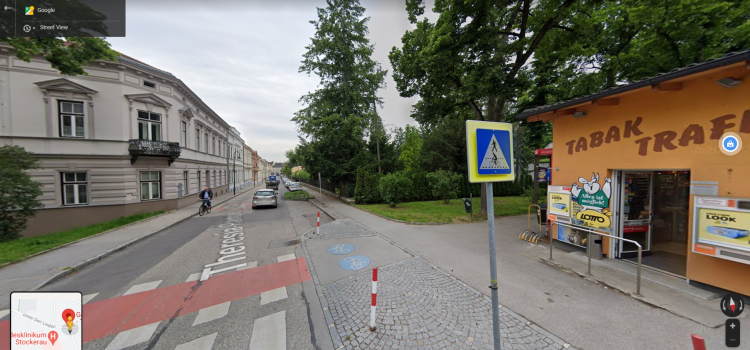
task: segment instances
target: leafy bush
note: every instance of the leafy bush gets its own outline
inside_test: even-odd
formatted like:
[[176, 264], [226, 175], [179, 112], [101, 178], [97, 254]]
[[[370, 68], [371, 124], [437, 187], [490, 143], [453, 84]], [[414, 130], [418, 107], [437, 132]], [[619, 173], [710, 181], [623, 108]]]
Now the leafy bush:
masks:
[[454, 199], [457, 198], [457, 191], [460, 185], [461, 176], [453, 172], [443, 170], [435, 171], [426, 175], [428, 181], [429, 181], [433, 196], [442, 200], [445, 204], [449, 204], [450, 199]]
[[27, 171], [37, 168], [37, 162], [32, 153], [28, 152], [22, 147], [7, 145], [0, 147], [0, 194], [0, 212], [4, 213], [0, 217], [0, 242], [8, 241], [19, 238], [21, 233], [27, 228], [27, 220], [35, 215], [35, 210], [44, 206], [37, 198], [42, 195], [41, 184], [32, 180]]
[[409, 199], [409, 194], [412, 188], [412, 181], [400, 173], [398, 174], [393, 174], [384, 176], [380, 178], [378, 188], [381, 196], [391, 207], [395, 207], [400, 203]]
[[314, 198], [315, 197], [307, 192], [308, 191], [302, 190], [298, 190], [300, 191], [287, 192], [283, 195], [285, 199], [294, 200], [305, 200]]

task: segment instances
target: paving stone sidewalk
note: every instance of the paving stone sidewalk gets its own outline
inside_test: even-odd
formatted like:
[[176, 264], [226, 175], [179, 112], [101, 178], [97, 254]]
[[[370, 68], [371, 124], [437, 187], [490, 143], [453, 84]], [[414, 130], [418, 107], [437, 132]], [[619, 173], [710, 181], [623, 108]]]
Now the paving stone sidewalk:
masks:
[[[372, 270], [368, 268], [359, 274], [320, 286], [318, 276], [327, 273], [322, 266], [310, 266], [311, 270], [336, 349], [492, 349], [493, 334], [492, 327], [491, 299], [425, 260], [399, 246], [413, 257], [378, 268], [378, 285], [377, 330], [373, 332], [369, 330]], [[503, 349], [574, 349], [569, 344], [501, 305], [500, 316]], [[321, 235], [316, 235], [312, 230], [305, 235], [306, 240], [316, 240], [376, 236], [398, 246], [379, 234], [351, 219], [342, 219], [321, 226]], [[309, 260], [309, 253], [303, 240], [303, 247]]]

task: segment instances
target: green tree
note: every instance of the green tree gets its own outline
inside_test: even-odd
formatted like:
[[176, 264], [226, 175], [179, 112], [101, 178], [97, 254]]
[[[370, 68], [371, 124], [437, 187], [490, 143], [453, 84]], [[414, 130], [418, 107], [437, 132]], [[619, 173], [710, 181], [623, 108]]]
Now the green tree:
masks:
[[402, 163], [404, 171], [408, 174], [416, 172], [419, 169], [420, 155], [422, 149], [423, 141], [418, 129], [415, 127], [407, 125], [404, 132], [404, 142], [401, 147], [401, 151], [399, 159]]
[[442, 200], [445, 204], [449, 204], [450, 200], [457, 198], [457, 192], [460, 186], [460, 182], [462, 179], [460, 175], [455, 173], [443, 170], [429, 173], [426, 176], [432, 189], [433, 196]]
[[0, 242], [11, 240], [20, 237], [20, 233], [26, 228], [28, 218], [33, 217], [36, 209], [44, 206], [37, 198], [42, 195], [41, 184], [33, 181], [27, 171], [37, 169], [37, 162], [32, 153], [28, 152], [22, 147], [5, 145], [0, 148]]
[[383, 103], [376, 93], [384, 85], [386, 71], [381, 69], [380, 64], [371, 59], [374, 48], [367, 39], [369, 18], [365, 16], [365, 10], [357, 0], [326, 0], [326, 8], [317, 8], [318, 19], [310, 22], [317, 29], [304, 55], [300, 72], [319, 75], [320, 79], [319, 89], [303, 96], [300, 101], [306, 106], [293, 117], [301, 134], [310, 140], [306, 153], [305, 163], [312, 173], [321, 172], [325, 178], [342, 185], [353, 180], [357, 169], [371, 158], [366, 152], [365, 131], [378, 122], [374, 107]]
[[[421, 100], [415, 105], [412, 115], [419, 123], [438, 123], [456, 108], [469, 108], [474, 114], [474, 119], [488, 121], [503, 121], [509, 105], [516, 97], [517, 91], [526, 89], [530, 82], [527, 65], [532, 56], [550, 32], [564, 30], [565, 24], [578, 21], [586, 7], [573, 0], [539, 0], [532, 5], [532, 0], [506, 1], [499, 2], [486, 0], [466, 1], [437, 0], [433, 9], [439, 16], [437, 22], [431, 24], [427, 19], [417, 20], [424, 12], [423, 0], [407, 0], [407, 11], [411, 23], [416, 25], [416, 29], [406, 32], [402, 38], [403, 48], [394, 47], [389, 56], [394, 69], [393, 76], [402, 97], [420, 96]], [[482, 191], [482, 213], [486, 213], [485, 191]]]
[[392, 207], [396, 207], [400, 203], [406, 201], [413, 186], [412, 181], [401, 173], [396, 173], [383, 176], [379, 180], [379, 184], [378, 189], [383, 200]]

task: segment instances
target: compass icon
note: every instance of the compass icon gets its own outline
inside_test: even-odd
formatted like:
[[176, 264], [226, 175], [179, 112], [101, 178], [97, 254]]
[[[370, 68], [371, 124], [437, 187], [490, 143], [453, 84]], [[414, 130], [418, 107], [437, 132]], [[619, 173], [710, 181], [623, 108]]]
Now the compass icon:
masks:
[[721, 309], [724, 314], [729, 317], [738, 317], [744, 310], [744, 300], [739, 294], [729, 293], [722, 298], [721, 303]]

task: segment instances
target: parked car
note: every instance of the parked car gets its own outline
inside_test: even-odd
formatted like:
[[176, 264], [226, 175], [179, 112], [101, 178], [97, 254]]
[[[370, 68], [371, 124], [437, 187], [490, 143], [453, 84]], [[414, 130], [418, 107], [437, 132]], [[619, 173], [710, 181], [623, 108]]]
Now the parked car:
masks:
[[294, 182], [290, 184], [289, 190], [292, 191], [296, 191], [301, 190], [301, 184], [298, 182]]
[[269, 189], [278, 190], [278, 187], [279, 185], [277, 181], [273, 181], [269, 180], [270, 181], [266, 181], [266, 189]]
[[277, 207], [277, 200], [276, 193], [274, 190], [262, 189], [257, 191], [254, 195], [252, 205], [253, 210], [254, 208], [262, 206], [271, 206], [275, 208]]
[[292, 182], [288, 180], [286, 180], [285, 182], [285, 186], [288, 190], [289, 189]]

